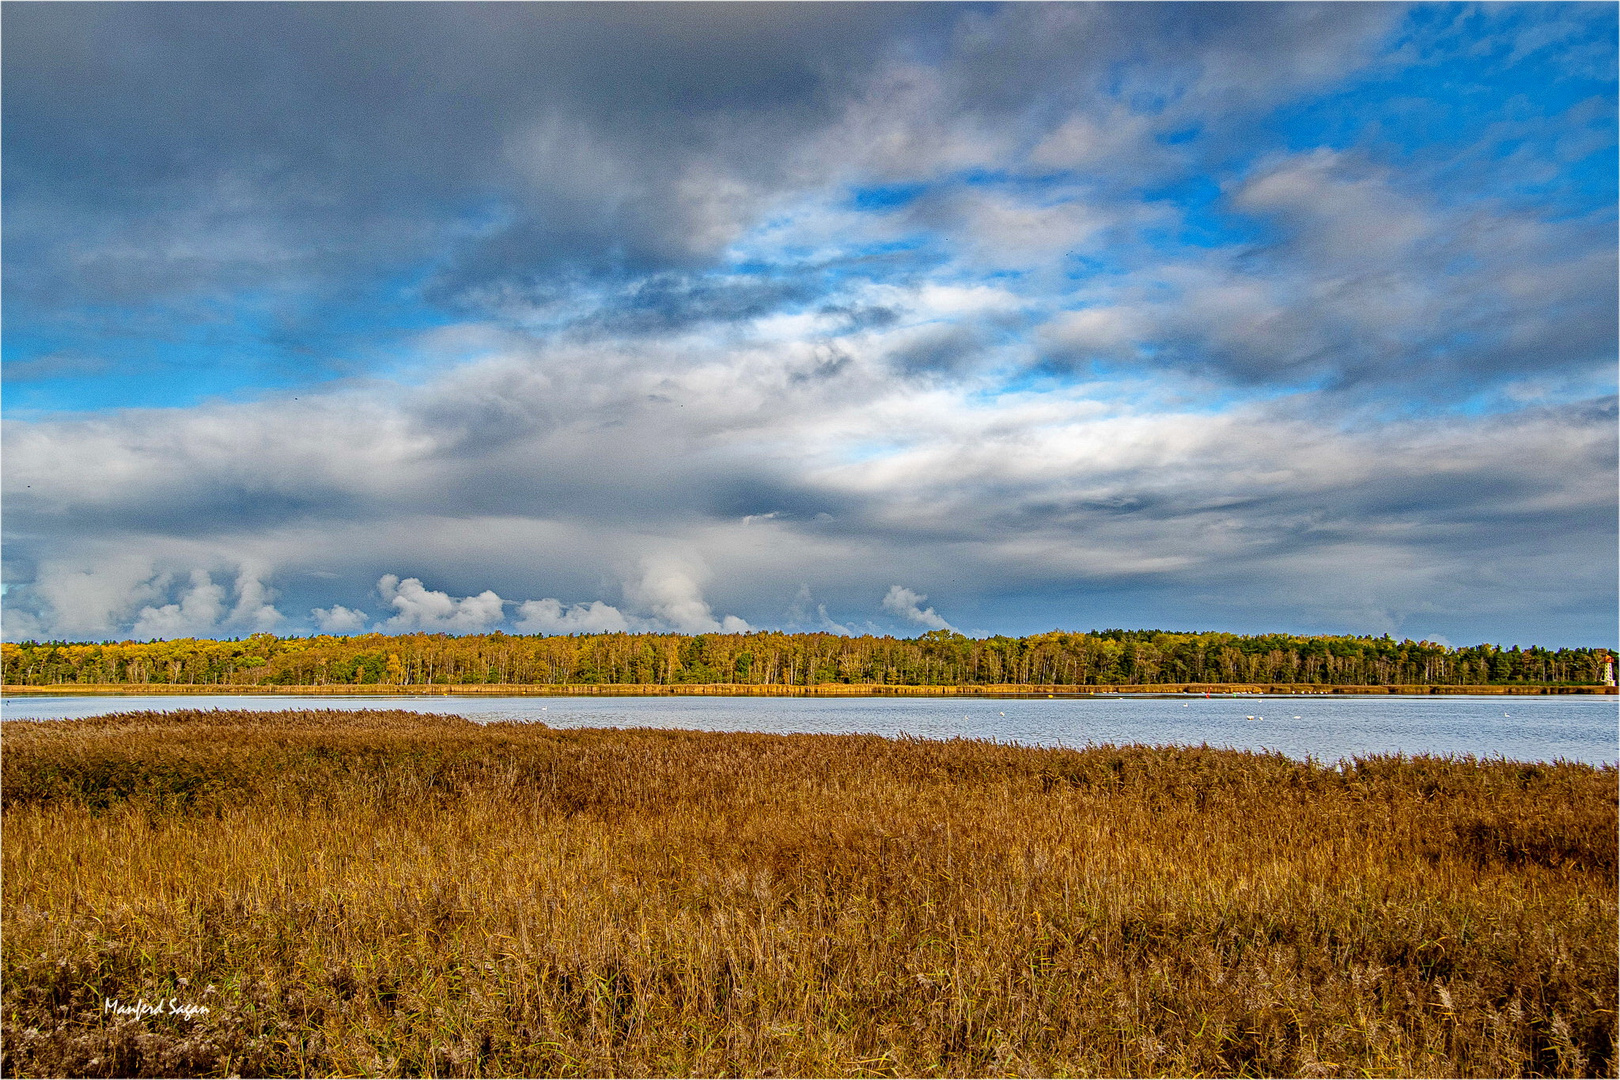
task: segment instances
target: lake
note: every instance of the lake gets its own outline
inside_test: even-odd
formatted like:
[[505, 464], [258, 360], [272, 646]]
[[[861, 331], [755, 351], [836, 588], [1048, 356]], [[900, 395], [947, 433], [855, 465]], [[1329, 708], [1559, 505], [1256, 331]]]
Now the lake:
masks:
[[328, 697], [242, 695], [17, 696], [0, 703], [0, 719], [77, 718], [131, 710], [216, 709], [396, 709], [461, 715], [475, 721], [539, 721], [558, 728], [597, 727], [686, 729], [780, 733], [868, 733], [891, 737], [970, 738], [1042, 746], [1133, 743], [1195, 745], [1271, 751], [1327, 762], [1374, 753], [1457, 755], [1614, 764], [1620, 756], [1620, 703], [1612, 696], [1415, 697], [1385, 696], [1104, 697], [1059, 699], [638, 697], [582, 698], [546, 697], [430, 698], [416, 696]]

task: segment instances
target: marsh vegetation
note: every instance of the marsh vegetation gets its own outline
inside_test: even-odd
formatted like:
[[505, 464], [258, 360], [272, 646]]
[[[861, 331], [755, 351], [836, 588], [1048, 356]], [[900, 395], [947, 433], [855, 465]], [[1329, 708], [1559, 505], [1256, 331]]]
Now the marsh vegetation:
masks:
[[[1187, 748], [1030, 749], [984, 742], [543, 728], [396, 712], [196, 712], [3, 725], [3, 1064], [5, 1075], [1613, 1075], [1616, 1062], [1616, 774], [1613, 767], [1377, 756], [1329, 766], [1270, 755]], [[106, 1001], [176, 1001], [207, 1013], [134, 1017], [107, 1012]]]

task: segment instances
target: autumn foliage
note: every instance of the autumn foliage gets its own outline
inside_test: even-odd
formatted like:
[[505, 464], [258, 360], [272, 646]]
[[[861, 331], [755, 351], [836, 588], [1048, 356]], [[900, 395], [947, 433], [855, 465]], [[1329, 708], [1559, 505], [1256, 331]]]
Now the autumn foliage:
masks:
[[276, 637], [265, 633], [244, 639], [101, 643], [9, 643], [0, 648], [6, 685], [119, 684], [305, 686], [366, 685], [644, 685], [725, 684], [760, 687], [848, 684], [931, 686], [1213, 684], [1390, 685], [1595, 684], [1602, 680], [1605, 649], [1503, 649], [1489, 644], [1465, 648], [1387, 638], [1110, 631], [976, 639], [938, 630], [915, 639], [774, 633], [682, 635], [621, 633], [579, 636], [444, 635]]
[[[403, 713], [188, 713], [3, 725], [3, 1070], [6, 1075], [1390, 1075], [1614, 1075], [1616, 1063], [1616, 774], [1613, 767], [1382, 756], [1330, 765], [1206, 748], [1029, 749], [983, 742], [649, 731], [570, 731]], [[132, 1018], [107, 1013], [107, 1000], [203, 1005], [206, 1015]]]

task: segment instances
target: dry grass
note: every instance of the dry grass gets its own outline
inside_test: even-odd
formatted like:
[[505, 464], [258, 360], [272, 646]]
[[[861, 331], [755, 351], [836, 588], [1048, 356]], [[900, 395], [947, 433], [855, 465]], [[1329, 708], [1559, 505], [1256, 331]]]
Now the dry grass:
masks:
[[[1334, 769], [1263, 755], [1195, 749], [1030, 750], [977, 742], [634, 731], [561, 731], [401, 713], [210, 713], [3, 725], [3, 1070], [6, 1075], [570, 1074], [755, 1075], [1613, 1075], [1616, 1065], [1616, 770], [1577, 766], [1373, 757]], [[102, 1011], [105, 998], [206, 1004], [207, 1016], [118, 1019]]]

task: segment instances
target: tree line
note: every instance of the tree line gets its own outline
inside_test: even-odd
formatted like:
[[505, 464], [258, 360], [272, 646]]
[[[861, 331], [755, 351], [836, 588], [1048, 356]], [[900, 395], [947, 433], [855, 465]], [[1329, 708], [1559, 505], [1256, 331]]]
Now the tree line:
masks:
[[1384, 637], [1266, 635], [1110, 630], [974, 639], [939, 629], [915, 638], [767, 632], [689, 635], [612, 633], [576, 636], [468, 635], [433, 634], [283, 637], [260, 633], [243, 639], [84, 643], [27, 641], [0, 646], [6, 685], [143, 684], [310, 686], [342, 684], [387, 685], [743, 684], [748, 685], [882, 684], [893, 685], [1135, 685], [1177, 683], [1282, 683], [1336, 685], [1594, 684], [1603, 681], [1606, 648], [1505, 648], [1489, 644], [1461, 647]]

